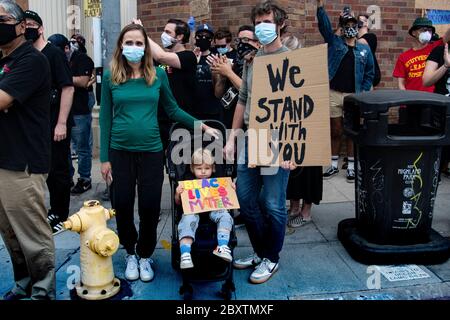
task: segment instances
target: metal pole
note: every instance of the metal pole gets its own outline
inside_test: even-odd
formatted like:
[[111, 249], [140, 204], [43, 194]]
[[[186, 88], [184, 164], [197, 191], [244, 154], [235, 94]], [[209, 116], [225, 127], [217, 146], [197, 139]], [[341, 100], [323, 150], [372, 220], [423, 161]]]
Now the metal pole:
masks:
[[102, 27], [103, 49], [103, 66], [107, 68], [108, 67], [115, 49], [116, 41], [120, 34], [121, 28], [120, 0], [109, 0], [103, 4], [102, 12]]

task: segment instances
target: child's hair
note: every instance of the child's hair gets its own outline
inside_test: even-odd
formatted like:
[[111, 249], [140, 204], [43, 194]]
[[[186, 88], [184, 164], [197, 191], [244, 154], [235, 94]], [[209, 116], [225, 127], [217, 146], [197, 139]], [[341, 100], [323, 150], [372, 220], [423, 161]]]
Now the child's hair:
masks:
[[199, 165], [205, 163], [212, 166], [214, 171], [214, 158], [210, 150], [206, 149], [202, 149], [200, 148], [196, 150], [195, 150], [193, 154], [191, 159], [191, 163], [190, 167], [192, 172], [194, 172], [194, 167], [195, 165]]

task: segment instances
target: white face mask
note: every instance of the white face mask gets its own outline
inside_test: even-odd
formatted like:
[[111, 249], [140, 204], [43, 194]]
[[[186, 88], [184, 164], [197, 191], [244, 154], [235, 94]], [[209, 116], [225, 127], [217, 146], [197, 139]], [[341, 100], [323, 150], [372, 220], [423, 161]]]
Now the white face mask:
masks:
[[432, 37], [432, 36], [431, 32], [428, 31], [420, 33], [419, 37], [418, 38], [421, 43], [424, 44], [429, 43]]
[[173, 46], [177, 41], [176, 39], [170, 36], [170, 35], [165, 32], [164, 31], [161, 35], [161, 39], [163, 47], [165, 48], [169, 48]]

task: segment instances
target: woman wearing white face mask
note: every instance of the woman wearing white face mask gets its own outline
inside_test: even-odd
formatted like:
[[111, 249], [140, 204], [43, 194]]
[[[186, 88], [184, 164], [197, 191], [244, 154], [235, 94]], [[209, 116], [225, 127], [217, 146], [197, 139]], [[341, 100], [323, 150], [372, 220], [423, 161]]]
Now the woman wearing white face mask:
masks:
[[399, 90], [416, 90], [430, 92], [434, 92], [434, 86], [429, 87], [425, 87], [422, 82], [422, 78], [427, 58], [431, 51], [436, 47], [443, 44], [442, 40], [431, 42], [432, 37], [435, 32], [435, 29], [430, 20], [424, 17], [419, 17], [414, 22], [408, 33], [414, 38], [413, 47], [400, 55], [392, 75], [398, 79]]
[[[127, 253], [125, 277], [129, 280], [151, 281], [154, 276], [150, 258], [156, 246], [156, 233], [159, 215], [163, 180], [163, 150], [158, 127], [157, 116], [158, 104], [162, 106], [172, 120], [179, 122], [190, 128], [199, 125], [208, 134], [217, 136], [217, 132], [193, 118], [179, 108], [172, 94], [166, 74], [162, 68], [155, 68], [146, 32], [141, 25], [132, 24], [125, 27], [120, 34], [111, 64], [111, 71], [105, 72], [103, 81], [100, 117], [101, 145], [101, 170], [103, 178], [111, 184], [111, 202], [117, 213], [117, 226], [120, 240]], [[138, 210], [140, 219], [139, 232], [136, 231], [134, 220], [134, 205], [136, 184], [138, 188]]]

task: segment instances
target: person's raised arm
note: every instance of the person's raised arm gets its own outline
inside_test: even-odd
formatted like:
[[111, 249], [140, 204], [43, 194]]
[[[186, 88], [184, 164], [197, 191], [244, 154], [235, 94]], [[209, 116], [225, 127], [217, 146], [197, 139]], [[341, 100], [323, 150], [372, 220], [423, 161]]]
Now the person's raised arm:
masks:
[[324, 0], [317, 0], [317, 15], [319, 31], [326, 42], [330, 44], [336, 36], [333, 31], [329, 18], [324, 8]]
[[[151, 50], [154, 60], [162, 64], [164, 64], [176, 69], [181, 69], [181, 62], [177, 54], [172, 52], [167, 52], [149, 37], [148, 38], [148, 42], [149, 40]], [[132, 23], [137, 24], [143, 26], [142, 20], [138, 19], [134, 19], [133, 18]]]
[[150, 45], [153, 57], [156, 61], [162, 64], [164, 64], [176, 69], [181, 69], [181, 62], [178, 55], [177, 54], [172, 52], [168, 52], [164, 50], [155, 42], [152, 39], [148, 38]]

